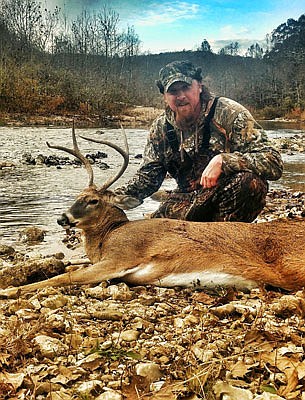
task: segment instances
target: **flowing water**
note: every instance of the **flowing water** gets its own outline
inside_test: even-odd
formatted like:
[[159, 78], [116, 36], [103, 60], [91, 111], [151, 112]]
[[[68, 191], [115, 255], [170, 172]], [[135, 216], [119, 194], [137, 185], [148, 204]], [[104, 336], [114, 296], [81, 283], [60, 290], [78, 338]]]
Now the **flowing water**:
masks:
[[[66, 156], [62, 152], [51, 150], [46, 146], [46, 141], [58, 145], [71, 146], [71, 129], [39, 127], [32, 128], [28, 127], [17, 128], [9, 127], [0, 127], [0, 163], [4, 161], [13, 162], [16, 167], [0, 169], [0, 243], [22, 247], [19, 238], [20, 231], [25, 227], [34, 225], [45, 229], [47, 233], [45, 240], [38, 250], [44, 254], [65, 249], [61, 242], [64, 235], [62, 228], [56, 224], [56, 218], [69, 207], [76, 196], [88, 184], [88, 177], [84, 168], [67, 165], [60, 168], [41, 165], [28, 165], [23, 162], [23, 153], [29, 153], [35, 157], [39, 154], [47, 156], [53, 153], [59, 156]], [[285, 171], [281, 180], [271, 184], [271, 188], [286, 188], [296, 190], [305, 191], [305, 153], [298, 154], [284, 155]], [[127, 170], [115, 186], [120, 186], [131, 178], [141, 163], [141, 159], [135, 156], [142, 153], [146, 141], [147, 131], [140, 129], [126, 129], [130, 154], [130, 163]], [[111, 167], [105, 171], [94, 166], [95, 183], [100, 184], [108, 177], [116, 173], [121, 164], [121, 156], [109, 148], [79, 139], [79, 145], [83, 153], [95, 153], [99, 150], [107, 153], [108, 157], [103, 160]], [[124, 143], [122, 132], [116, 129], [105, 130], [102, 135], [96, 133], [96, 129], [77, 129], [77, 134], [81, 134], [109, 140], [123, 147]], [[142, 206], [128, 212], [129, 219], [142, 219], [144, 214], [154, 211], [158, 206], [157, 202], [147, 198]], [[266, 127], [268, 135], [272, 137], [288, 137], [297, 134], [303, 135], [305, 140], [305, 132], [300, 129], [270, 129]], [[174, 183], [170, 180], [166, 180], [165, 187], [172, 187]]]

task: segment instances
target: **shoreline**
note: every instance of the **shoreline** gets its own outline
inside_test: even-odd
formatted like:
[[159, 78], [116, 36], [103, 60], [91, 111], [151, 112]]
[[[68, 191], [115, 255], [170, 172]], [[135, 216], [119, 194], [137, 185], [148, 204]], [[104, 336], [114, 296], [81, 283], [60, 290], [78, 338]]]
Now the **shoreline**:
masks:
[[[74, 119], [76, 125], [81, 128], [120, 128], [121, 124], [126, 128], [149, 128], [153, 120], [164, 110], [159, 108], [149, 107], [135, 106], [126, 109], [122, 114], [105, 116], [101, 116], [96, 114], [89, 115], [79, 114], [51, 115], [29, 115], [17, 113], [0, 113], [0, 126], [5, 127], [26, 127], [31, 126], [70, 127]], [[257, 118], [257, 122], [264, 124], [296, 124], [305, 127], [305, 120], [281, 117], [270, 120]]]
[[16, 113], [12, 114], [0, 114], [0, 126], [5, 127], [26, 127], [33, 126], [40, 127], [44, 126], [57, 127], [71, 127], [73, 120], [78, 128], [120, 128], [122, 124], [126, 128], [149, 128], [152, 122], [163, 110], [152, 107], [145, 107], [137, 106], [135, 107], [127, 108], [121, 115], [101, 116], [96, 114], [88, 115], [77, 114], [55, 115], [29, 115]]

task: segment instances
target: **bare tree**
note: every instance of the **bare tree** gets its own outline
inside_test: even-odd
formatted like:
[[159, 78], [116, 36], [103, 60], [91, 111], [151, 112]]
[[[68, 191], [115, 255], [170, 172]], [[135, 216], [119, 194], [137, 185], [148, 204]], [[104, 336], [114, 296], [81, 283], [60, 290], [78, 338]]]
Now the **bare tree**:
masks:
[[55, 10], [51, 12], [46, 9], [42, 10], [40, 4], [34, 0], [4, 0], [2, 3], [2, 17], [6, 22], [8, 29], [16, 35], [22, 46], [28, 49], [32, 48], [33, 46], [41, 50], [47, 50], [50, 46], [52, 40], [54, 36], [54, 31], [58, 22], [59, 8], [55, 6]]
[[239, 49], [239, 43], [237, 42], [231, 42], [231, 43], [223, 47], [219, 52], [220, 55], [229, 55], [234, 56], [238, 55]]
[[118, 31], [119, 15], [113, 10], [106, 5], [103, 5], [102, 9], [97, 15], [99, 22], [100, 28], [101, 42], [103, 53], [107, 59], [113, 56], [118, 50], [120, 43], [118, 39]]
[[140, 40], [137, 34], [136, 34], [133, 26], [128, 26], [127, 32], [123, 34], [123, 46], [122, 51], [124, 56], [128, 56], [128, 57], [137, 55], [139, 54]]
[[247, 49], [246, 56], [249, 57], [253, 58], [257, 58], [261, 59], [263, 57], [264, 51], [262, 47], [257, 43], [253, 44]]
[[73, 21], [71, 26], [72, 34], [73, 47], [75, 48], [76, 52], [82, 54], [86, 55], [89, 53], [90, 35], [91, 14], [86, 10], [83, 10], [79, 16]]

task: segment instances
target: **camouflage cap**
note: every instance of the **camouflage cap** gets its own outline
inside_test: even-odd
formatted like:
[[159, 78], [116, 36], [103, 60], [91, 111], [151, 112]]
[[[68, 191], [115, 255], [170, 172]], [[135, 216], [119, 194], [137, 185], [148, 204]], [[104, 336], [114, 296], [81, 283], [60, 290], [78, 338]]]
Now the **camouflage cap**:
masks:
[[184, 82], [190, 85], [192, 84], [192, 80], [195, 79], [199, 81], [202, 79], [201, 74], [201, 68], [196, 68], [191, 62], [187, 61], [175, 61], [168, 64], [160, 70], [159, 74], [160, 80], [156, 83], [162, 93], [167, 92], [169, 88], [173, 83], [178, 82]]

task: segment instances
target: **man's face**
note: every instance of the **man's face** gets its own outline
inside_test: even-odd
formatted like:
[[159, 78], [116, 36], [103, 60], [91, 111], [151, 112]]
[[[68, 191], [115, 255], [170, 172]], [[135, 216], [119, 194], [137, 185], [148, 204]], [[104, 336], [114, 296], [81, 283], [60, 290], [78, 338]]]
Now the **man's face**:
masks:
[[164, 95], [165, 101], [168, 105], [176, 114], [176, 118], [181, 119], [190, 119], [195, 117], [198, 113], [198, 108], [200, 111], [200, 94], [202, 90], [201, 84], [197, 80], [193, 80], [191, 85], [184, 82], [176, 82], [171, 85], [168, 90]]

